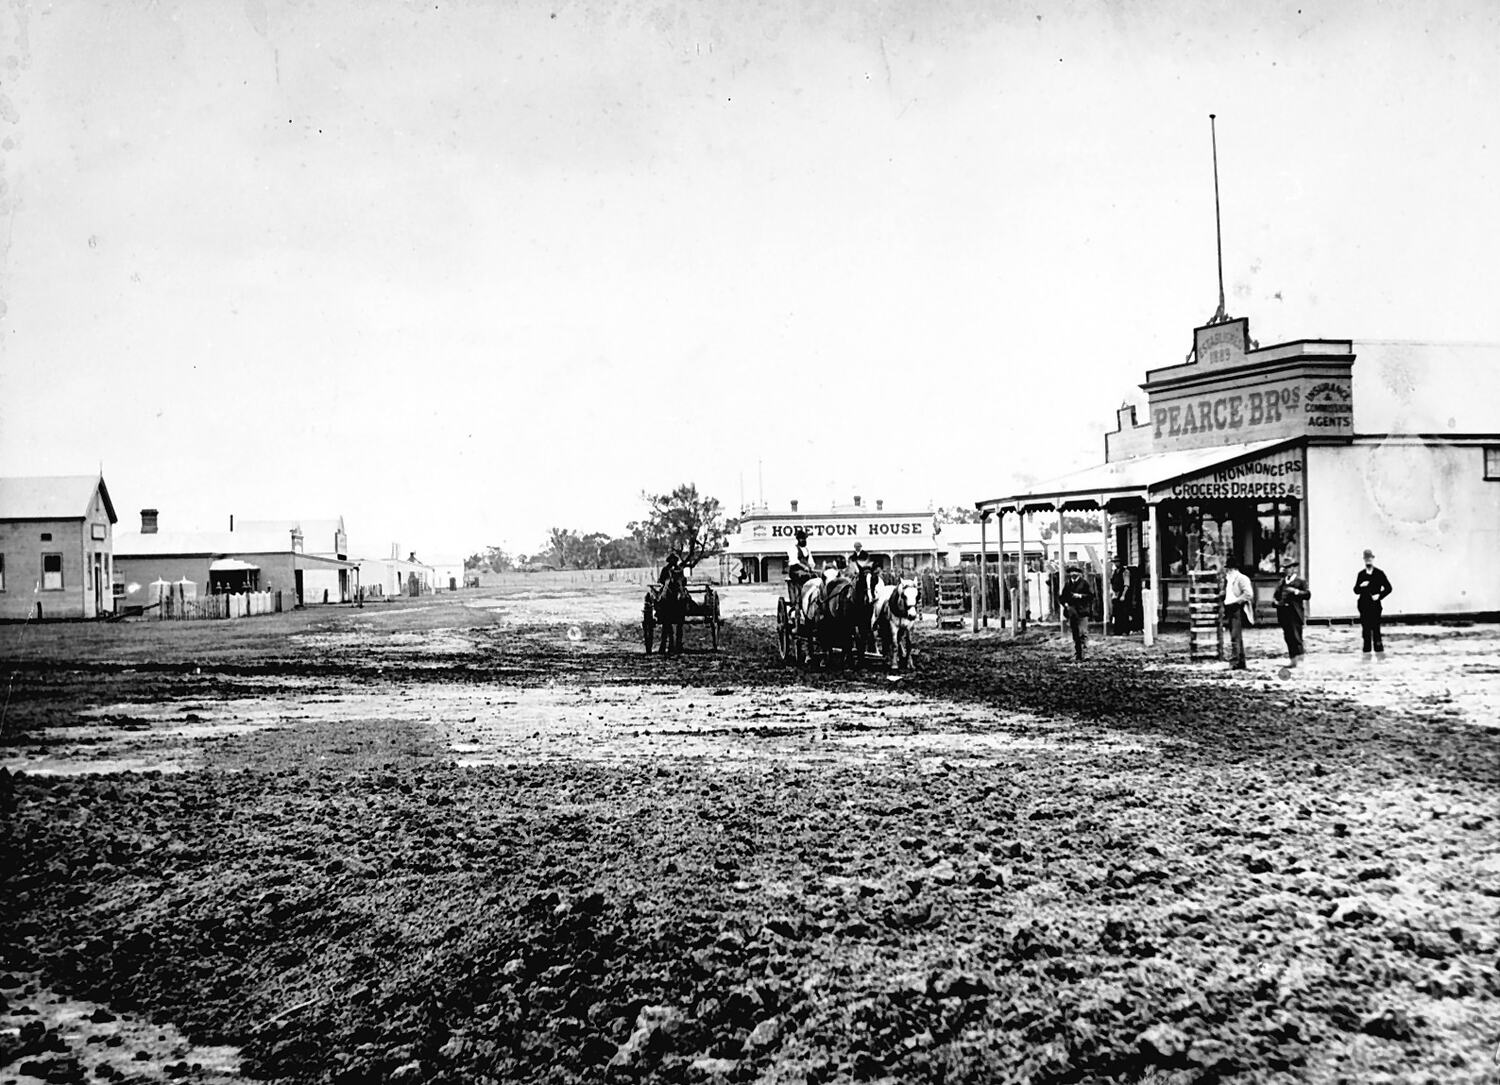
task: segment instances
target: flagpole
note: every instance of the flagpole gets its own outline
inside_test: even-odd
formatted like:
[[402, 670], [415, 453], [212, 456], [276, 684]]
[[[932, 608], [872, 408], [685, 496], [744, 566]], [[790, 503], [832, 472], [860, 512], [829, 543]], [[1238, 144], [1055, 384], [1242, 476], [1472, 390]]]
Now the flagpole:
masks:
[[1222, 261], [1222, 239], [1219, 186], [1217, 167], [1216, 132], [1215, 114], [1210, 114], [1215, 201], [1216, 241], [1217, 254], [1219, 298], [1217, 311], [1211, 323], [1222, 323], [1228, 320], [1225, 303]]

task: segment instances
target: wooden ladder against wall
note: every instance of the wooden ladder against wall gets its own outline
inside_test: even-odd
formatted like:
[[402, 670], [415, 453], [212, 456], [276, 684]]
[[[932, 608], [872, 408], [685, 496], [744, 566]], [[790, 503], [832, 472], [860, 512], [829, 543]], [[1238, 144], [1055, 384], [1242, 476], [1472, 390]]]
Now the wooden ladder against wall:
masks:
[[965, 577], [961, 568], [946, 568], [938, 571], [935, 578], [936, 612], [938, 627], [942, 628], [945, 624], [962, 624], [968, 615], [965, 603]]
[[1220, 576], [1217, 570], [1190, 571], [1188, 591], [1189, 626], [1188, 637], [1190, 661], [1223, 659], [1222, 590], [1220, 584]]

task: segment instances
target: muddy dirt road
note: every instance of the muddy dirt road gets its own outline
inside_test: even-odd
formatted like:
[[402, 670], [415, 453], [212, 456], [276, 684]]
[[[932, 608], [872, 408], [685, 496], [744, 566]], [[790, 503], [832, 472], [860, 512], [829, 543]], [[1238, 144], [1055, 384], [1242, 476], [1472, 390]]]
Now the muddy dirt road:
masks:
[[1182, 644], [1100, 643], [1082, 666], [1050, 628], [1018, 638], [919, 630], [917, 674], [895, 683], [878, 673], [801, 675], [776, 663], [767, 589], [726, 589], [727, 638], [718, 654], [689, 626], [684, 660], [643, 656], [634, 591], [453, 596], [230, 622], [0, 627], [4, 690], [0, 840], [0, 1080], [554, 1081], [1249, 1082], [1495, 1082], [1500, 1023], [1500, 731], [1496, 730], [1500, 635], [1493, 627], [1392, 629], [1386, 665], [1361, 666], [1355, 629], [1312, 630], [1309, 666], [1279, 681], [1275, 632], [1252, 633], [1249, 674], [1186, 664]]

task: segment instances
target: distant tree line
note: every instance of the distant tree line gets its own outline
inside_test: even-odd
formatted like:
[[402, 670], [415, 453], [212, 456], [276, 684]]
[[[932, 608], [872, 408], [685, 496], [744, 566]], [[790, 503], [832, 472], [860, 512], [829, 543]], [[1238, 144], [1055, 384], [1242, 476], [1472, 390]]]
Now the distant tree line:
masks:
[[666, 494], [640, 494], [648, 510], [642, 519], [628, 523], [624, 534], [615, 537], [603, 532], [583, 533], [572, 528], [552, 527], [542, 546], [533, 555], [510, 555], [498, 546], [489, 546], [465, 559], [465, 571], [500, 572], [540, 565], [560, 569], [590, 569], [638, 567], [659, 562], [675, 551], [688, 566], [723, 549], [726, 537], [737, 528], [738, 520], [725, 518], [719, 500], [699, 493], [694, 483], [685, 483]]

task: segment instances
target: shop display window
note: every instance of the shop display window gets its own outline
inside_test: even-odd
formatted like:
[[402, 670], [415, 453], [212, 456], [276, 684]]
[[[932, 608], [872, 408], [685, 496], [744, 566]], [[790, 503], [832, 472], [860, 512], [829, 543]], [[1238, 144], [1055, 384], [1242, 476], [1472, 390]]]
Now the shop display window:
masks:
[[1183, 576], [1192, 571], [1222, 570], [1230, 557], [1239, 557], [1256, 575], [1275, 576], [1299, 553], [1299, 524], [1297, 506], [1291, 502], [1268, 502], [1256, 504], [1223, 504], [1163, 506], [1161, 530], [1165, 576]]

